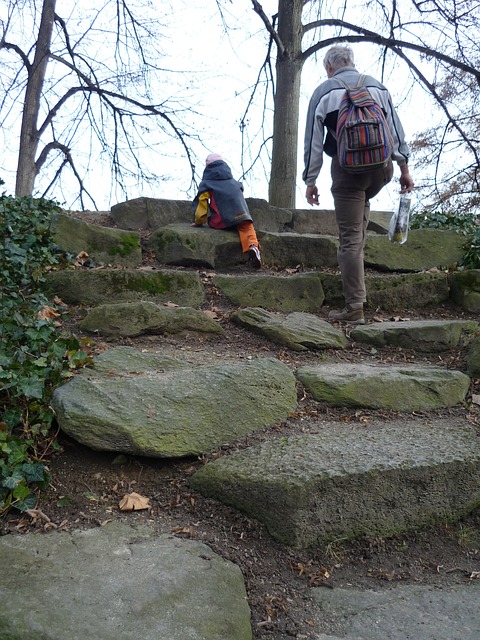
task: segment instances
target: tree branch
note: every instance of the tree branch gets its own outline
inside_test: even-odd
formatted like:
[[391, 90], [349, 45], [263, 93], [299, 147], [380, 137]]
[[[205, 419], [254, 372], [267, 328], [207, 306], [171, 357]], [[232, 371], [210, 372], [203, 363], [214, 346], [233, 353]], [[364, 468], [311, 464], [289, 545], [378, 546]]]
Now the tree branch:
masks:
[[56, 141], [53, 141], [45, 145], [35, 163], [35, 173], [37, 176], [46, 160], [48, 155], [52, 150], [56, 149], [62, 151], [66, 157], [70, 154], [70, 149], [65, 145]]
[[275, 42], [277, 46], [279, 55], [283, 55], [285, 52], [285, 47], [279, 36], [277, 32], [268, 18], [264, 12], [262, 7], [257, 0], [252, 0], [253, 10], [259, 15], [271, 37]]
[[331, 19], [313, 21], [304, 27], [305, 32], [323, 26], [340, 26], [362, 35], [361, 37], [355, 36], [338, 36], [323, 40], [305, 50], [302, 54], [302, 58], [305, 60], [318, 51], [340, 40], [351, 42], [359, 42], [366, 41], [382, 45], [391, 49], [395, 47], [405, 49], [410, 49], [442, 61], [475, 77], [480, 86], [480, 71], [473, 67], [431, 48], [390, 37], [385, 37], [379, 34], [369, 30], [341, 20]]
[[14, 44], [6, 42], [3, 38], [0, 42], [0, 49], [4, 49], [11, 50], [15, 51], [21, 59], [23, 64], [29, 74], [32, 66], [27, 56], [20, 47]]

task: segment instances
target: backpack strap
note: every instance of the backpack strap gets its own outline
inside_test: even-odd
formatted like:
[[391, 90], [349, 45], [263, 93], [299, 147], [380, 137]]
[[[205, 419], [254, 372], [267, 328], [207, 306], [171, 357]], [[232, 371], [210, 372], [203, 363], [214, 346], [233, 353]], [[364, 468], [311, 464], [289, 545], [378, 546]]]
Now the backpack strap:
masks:
[[[357, 87], [362, 86], [363, 86], [365, 82], [366, 76], [365, 74], [361, 74], [359, 77], [358, 81], [355, 86]], [[336, 78], [335, 78], [347, 91], [350, 89], [354, 88], [349, 85], [342, 79], [338, 77]]]

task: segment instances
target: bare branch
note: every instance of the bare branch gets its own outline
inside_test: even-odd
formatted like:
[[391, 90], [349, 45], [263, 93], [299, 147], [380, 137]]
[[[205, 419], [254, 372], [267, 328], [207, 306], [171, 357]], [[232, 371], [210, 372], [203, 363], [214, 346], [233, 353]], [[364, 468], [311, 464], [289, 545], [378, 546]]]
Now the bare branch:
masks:
[[21, 59], [24, 66], [29, 74], [31, 67], [28, 57], [18, 45], [12, 43], [6, 42], [3, 38], [0, 42], [0, 49], [4, 49], [11, 50], [18, 54]]
[[62, 151], [66, 157], [70, 154], [70, 149], [63, 144], [56, 141], [54, 141], [47, 144], [42, 150], [35, 164], [35, 171], [37, 176], [46, 160], [48, 155], [52, 150], [56, 149]]
[[279, 55], [283, 55], [285, 52], [285, 48], [276, 30], [264, 12], [262, 7], [257, 0], [252, 0], [253, 10], [259, 15], [271, 37], [275, 42], [278, 49]]
[[340, 40], [351, 42], [372, 42], [389, 48], [410, 49], [442, 61], [451, 66], [459, 69], [474, 76], [480, 86], [480, 71], [471, 66], [431, 48], [391, 37], [386, 37], [359, 26], [341, 20], [329, 19], [315, 21], [305, 26], [305, 31], [324, 26], [338, 26], [343, 27], [361, 35], [361, 37], [345, 35], [333, 37], [319, 42], [305, 50], [302, 55], [303, 59], [306, 59], [321, 49]]

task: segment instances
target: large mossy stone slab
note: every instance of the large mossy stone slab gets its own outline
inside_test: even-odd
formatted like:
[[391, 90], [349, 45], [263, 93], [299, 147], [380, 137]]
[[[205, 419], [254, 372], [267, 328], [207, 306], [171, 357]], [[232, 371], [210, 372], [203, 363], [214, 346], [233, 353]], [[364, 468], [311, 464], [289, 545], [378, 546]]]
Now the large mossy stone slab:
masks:
[[[111, 214], [117, 225], [123, 229], [146, 229], [155, 230], [172, 224], [183, 223], [192, 224], [194, 217], [194, 213], [191, 201], [149, 198], [143, 197], [122, 202], [112, 206]], [[252, 216], [255, 227], [259, 231], [284, 231], [286, 225], [292, 222], [292, 210], [270, 206], [266, 200], [257, 198], [246, 198], [247, 205]]]
[[295, 311], [302, 312], [311, 312], [318, 311], [322, 305], [325, 297], [322, 286], [322, 275], [317, 272], [311, 272], [286, 276], [260, 275], [233, 276], [217, 274], [213, 280], [213, 284], [235, 305], [242, 306], [260, 307], [287, 312]]
[[[297, 401], [295, 377], [289, 368], [274, 358], [256, 359], [247, 362], [194, 366], [185, 362], [176, 367], [158, 362], [158, 356], [141, 352], [134, 354], [121, 350], [115, 360], [125, 359], [125, 364], [112, 364], [112, 355], [99, 356], [98, 360], [103, 363], [100, 370], [84, 370], [67, 383], [55, 390], [52, 403], [60, 428], [77, 441], [93, 449], [162, 458], [182, 457], [209, 453], [234, 440], [284, 420], [295, 410]], [[105, 358], [110, 366], [105, 372]]]
[[114, 205], [111, 209], [111, 214], [116, 224], [122, 229], [155, 230], [165, 225], [177, 223], [189, 223], [193, 222], [193, 214], [191, 201], [160, 199], [144, 197], [140, 197]]
[[192, 488], [233, 507], [262, 522], [273, 537], [280, 542], [297, 547], [312, 547], [336, 540], [370, 536], [386, 536], [417, 529], [425, 525], [459, 519], [480, 505], [480, 440], [475, 429], [460, 421], [436, 420], [433, 425], [430, 421], [391, 423], [375, 422], [367, 426], [349, 426], [321, 421], [315, 429], [316, 433], [275, 439], [212, 461], [197, 471], [190, 480]]
[[177, 640], [252, 640], [250, 612], [242, 573], [236, 565], [222, 558], [201, 542], [179, 539], [167, 534], [156, 536], [152, 527], [111, 523], [97, 528], [69, 533], [56, 531], [45, 534], [10, 535], [0, 538], [0, 561], [3, 569], [0, 583], [0, 640], [131, 640], [136, 637], [145, 640], [171, 639]]
[[98, 265], [121, 265], [127, 267], [133, 267], [142, 265], [142, 254], [139, 234], [135, 232], [112, 228], [86, 222], [65, 214], [53, 213], [51, 220], [50, 228], [55, 243], [65, 251], [76, 256], [82, 252], [86, 252], [92, 262]]
[[299, 265], [309, 268], [330, 268], [338, 266], [337, 260], [338, 240], [332, 236], [311, 234], [303, 234], [286, 232], [284, 233], [265, 233], [261, 240], [262, 257], [266, 265], [295, 268]]
[[230, 316], [234, 322], [256, 333], [266, 336], [273, 342], [284, 345], [295, 351], [327, 349], [344, 349], [349, 343], [343, 332], [335, 328], [329, 323], [311, 314], [295, 312], [290, 314], [271, 313], [260, 308], [245, 308], [235, 312]]
[[[442, 272], [400, 273], [402, 274], [386, 273], [378, 274], [367, 272], [365, 278], [367, 297], [366, 310], [375, 309], [386, 311], [416, 309], [441, 303], [449, 299], [450, 294], [447, 274]], [[344, 300], [340, 275], [334, 274], [322, 273], [322, 284], [325, 295], [325, 304], [344, 306]]]
[[258, 231], [278, 232], [285, 231], [287, 227], [291, 224], [292, 218], [292, 210], [273, 206], [269, 204], [266, 200], [257, 198], [246, 198], [246, 202], [252, 217], [255, 228]]
[[338, 227], [336, 223], [335, 211], [331, 210], [321, 209], [312, 207], [311, 209], [294, 209], [292, 212], [292, 219], [286, 230], [298, 234], [330, 235], [338, 238]]
[[480, 586], [473, 581], [464, 580], [464, 584], [440, 584], [436, 581], [432, 584], [386, 584], [382, 589], [379, 585], [373, 590], [363, 587], [336, 587], [332, 589], [317, 587], [310, 590], [309, 595], [313, 598], [312, 617], [316, 614], [322, 621], [322, 627], [327, 633], [315, 636], [315, 640], [477, 640], [480, 636], [480, 613], [478, 605], [480, 594]]
[[97, 305], [112, 302], [127, 302], [145, 300], [160, 304], [172, 302], [181, 306], [199, 307], [205, 300], [205, 291], [198, 273], [172, 270], [95, 269], [76, 269], [46, 273], [46, 282], [47, 290], [58, 295], [68, 304], [74, 304]]
[[172, 307], [160, 306], [148, 301], [100, 305], [92, 309], [83, 320], [79, 321], [78, 325], [82, 330], [106, 336], [115, 336], [134, 337], [146, 334], [150, 335], [163, 334], [175, 334], [187, 332], [197, 332], [217, 335], [223, 333], [222, 327], [204, 312], [188, 307]]
[[368, 235], [365, 247], [365, 265], [384, 271], [403, 271], [407, 272], [427, 270], [433, 268], [444, 269], [459, 262], [464, 254], [465, 236], [450, 230], [427, 229], [409, 230], [407, 242], [402, 245], [391, 243], [386, 236], [378, 235]]
[[454, 302], [464, 309], [472, 313], [480, 313], [480, 269], [472, 269], [474, 270], [459, 271], [453, 272], [450, 276], [451, 296]]
[[352, 329], [350, 335], [353, 340], [370, 344], [380, 347], [389, 346], [395, 346], [428, 353], [441, 352], [469, 344], [475, 337], [478, 327], [478, 322], [458, 320], [422, 320], [420, 321], [390, 322], [376, 323]]
[[243, 253], [236, 229], [224, 230], [213, 229], [205, 225], [201, 227], [193, 227], [187, 224], [173, 224], [160, 228], [150, 236], [149, 247], [159, 262], [170, 265], [191, 266], [204, 266], [219, 269], [225, 269], [244, 264], [248, 261], [248, 255]]
[[470, 378], [461, 372], [434, 366], [414, 365], [396, 366], [372, 365], [358, 363], [335, 363], [320, 365], [304, 365], [297, 370], [297, 377], [315, 400], [335, 406], [358, 407], [410, 412], [436, 409], [454, 406], [464, 401], [470, 385]]
[[[295, 233], [306, 234], [322, 234], [332, 235], [338, 238], [338, 227], [336, 221], [335, 210], [318, 209], [316, 206], [309, 209], [296, 209], [292, 210], [292, 219], [285, 230], [289, 230]], [[380, 211], [371, 211], [367, 228], [368, 232], [387, 234], [392, 212]]]

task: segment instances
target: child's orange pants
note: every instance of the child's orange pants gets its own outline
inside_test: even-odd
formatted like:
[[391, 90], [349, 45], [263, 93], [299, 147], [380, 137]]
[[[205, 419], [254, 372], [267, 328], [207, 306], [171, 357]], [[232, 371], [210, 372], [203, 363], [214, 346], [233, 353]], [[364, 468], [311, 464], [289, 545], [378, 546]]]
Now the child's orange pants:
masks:
[[250, 246], [253, 245], [257, 247], [260, 247], [254, 227], [253, 223], [250, 221], [243, 221], [236, 225], [238, 231], [243, 252], [247, 252]]

